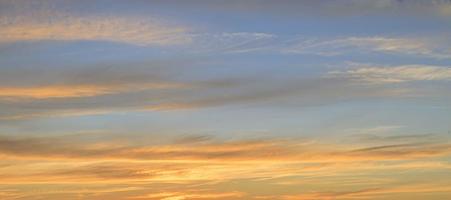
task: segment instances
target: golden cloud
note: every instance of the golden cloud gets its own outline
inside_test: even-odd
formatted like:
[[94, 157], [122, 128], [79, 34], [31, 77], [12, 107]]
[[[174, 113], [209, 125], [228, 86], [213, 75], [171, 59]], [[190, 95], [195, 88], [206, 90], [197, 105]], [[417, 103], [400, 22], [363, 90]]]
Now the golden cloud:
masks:
[[102, 41], [116, 42], [142, 46], [155, 45], [170, 45], [190, 43], [191, 39], [187, 33], [187, 28], [175, 25], [169, 25], [161, 22], [161, 20], [151, 19], [144, 20], [141, 18], [126, 16], [78, 16], [61, 13], [49, 10], [48, 13], [35, 13], [32, 15], [26, 15], [25, 13], [21, 16], [4, 16], [0, 18], [0, 24], [2, 25], [0, 42], [34, 41], [45, 40], [64, 40], [68, 41], [79, 40]]

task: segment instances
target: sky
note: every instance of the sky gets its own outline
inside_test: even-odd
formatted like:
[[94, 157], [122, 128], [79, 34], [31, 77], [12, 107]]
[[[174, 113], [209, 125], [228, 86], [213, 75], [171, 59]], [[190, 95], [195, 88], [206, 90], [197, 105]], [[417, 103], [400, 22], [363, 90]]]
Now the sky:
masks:
[[451, 0], [227, 0], [128, 0], [0, 0], [0, 200], [193, 200], [215, 199], [226, 200], [437, 200], [451, 199]]

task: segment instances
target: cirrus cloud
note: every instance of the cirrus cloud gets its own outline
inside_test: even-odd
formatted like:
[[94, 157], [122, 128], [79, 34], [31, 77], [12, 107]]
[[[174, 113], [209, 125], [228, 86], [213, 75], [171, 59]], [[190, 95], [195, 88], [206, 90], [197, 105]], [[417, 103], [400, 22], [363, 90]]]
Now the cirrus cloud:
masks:
[[187, 33], [189, 28], [179, 25], [173, 25], [164, 22], [160, 19], [148, 17], [118, 16], [98, 15], [85, 16], [65, 14], [50, 10], [46, 12], [30, 14], [20, 13], [20, 15], [0, 15], [0, 25], [3, 27], [0, 30], [0, 42], [36, 41], [47, 40], [77, 41], [79, 40], [117, 42], [141, 46], [160, 45], [172, 45], [189, 43], [191, 39]]
[[355, 80], [362, 81], [372, 83], [396, 83], [416, 81], [447, 81], [451, 80], [451, 68], [446, 66], [417, 65], [386, 66], [380, 66], [363, 65], [363, 66], [355, 69], [351, 69], [342, 71], [333, 71], [328, 74], [332, 76], [347, 77]]

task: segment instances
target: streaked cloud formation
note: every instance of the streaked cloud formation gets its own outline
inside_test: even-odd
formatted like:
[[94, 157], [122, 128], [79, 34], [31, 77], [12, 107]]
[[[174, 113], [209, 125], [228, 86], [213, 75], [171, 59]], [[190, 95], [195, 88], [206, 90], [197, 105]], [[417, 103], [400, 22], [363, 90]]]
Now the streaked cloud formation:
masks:
[[[326, 186], [330, 178], [346, 176], [351, 173], [364, 177], [371, 177], [373, 173], [389, 172], [385, 179], [370, 181], [368, 188], [350, 192], [345, 191], [335, 192], [303, 192], [293, 188], [292, 195], [279, 196], [281, 199], [344, 198], [355, 195], [372, 198], [393, 193], [399, 194], [415, 192], [416, 184], [409, 184], [387, 188], [387, 181], [391, 184], [401, 183], [389, 175], [393, 173], [416, 173], [419, 169], [429, 171], [451, 169], [450, 164], [436, 159], [450, 156], [451, 148], [447, 136], [436, 135], [437, 140], [427, 141], [419, 134], [417, 137], [407, 136], [411, 143], [402, 143], [403, 139], [395, 140], [378, 141], [376, 146], [356, 138], [361, 144], [357, 146], [346, 144], [327, 144], [312, 140], [301, 140], [297, 139], [283, 140], [266, 139], [262, 140], [223, 141], [205, 137], [189, 137], [185, 139], [163, 144], [148, 144], [144, 146], [131, 146], [133, 140], [118, 142], [102, 140], [85, 143], [87, 138], [77, 136], [29, 138], [2, 137], [0, 152], [3, 158], [1, 171], [4, 175], [2, 179], [12, 184], [26, 185], [31, 184], [43, 184], [49, 186], [59, 183], [74, 184], [90, 184], [94, 188], [101, 185], [131, 184], [130, 193], [125, 192], [121, 198], [140, 199], [155, 199], [174, 198], [197, 199], [219, 197], [226, 199], [234, 198], [257, 199], [261, 196], [265, 196], [263, 191], [244, 190], [236, 191], [221, 191], [221, 185], [235, 181], [246, 180], [265, 187], [281, 185], [290, 188], [299, 187], [299, 185], [317, 185], [323, 180]], [[193, 189], [184, 191], [168, 189], [148, 193], [148, 184], [159, 184], [163, 187], [173, 184]], [[449, 188], [438, 187], [430, 191], [449, 192]], [[196, 191], [196, 186], [201, 183], [206, 184], [204, 189]], [[113, 190], [106, 193], [117, 194], [124, 192], [124, 190]], [[425, 184], [421, 187], [427, 192], [432, 185]], [[296, 177], [304, 177], [300, 181]]]
[[384, 67], [368, 66], [349, 70], [344, 72], [334, 71], [329, 74], [340, 76], [340, 75], [347, 76], [353, 79], [364, 81], [372, 83], [397, 83], [413, 81], [447, 81], [451, 80], [451, 68], [446, 66], [442, 66], [412, 65], [403, 65], [405, 66]]
[[[224, 10], [228, 12], [249, 13], [264, 13], [268, 15], [294, 15], [315, 16], [322, 15], [333, 16], [376, 15], [380, 14], [389, 15], [415, 15], [421, 11], [424, 15], [441, 16], [446, 17], [450, 15], [449, 8], [451, 3], [447, 0], [434, 0], [430, 1], [414, 0], [405, 1], [401, 0], [383, 0], [379, 1], [365, 0], [354, 0], [342, 2], [331, 0], [319, 1], [297, 0], [299, 1], [287, 0], [283, 0], [279, 2], [274, 2], [270, 0], [252, 0], [244, 2], [234, 0], [227, 2], [213, 2], [206, 0], [195, 0], [188, 3], [182, 4], [187, 7], [194, 6], [206, 9], [211, 9], [215, 11], [220, 11]], [[174, 1], [160, 1], [160, 4], [167, 5], [174, 3]]]
[[316, 40], [301, 39], [299, 43], [282, 51], [290, 53], [313, 54], [331, 56], [342, 55], [347, 53], [370, 52], [368, 53], [374, 52], [405, 55], [421, 56], [442, 59], [449, 59], [450, 55], [451, 49], [442, 43], [447, 41], [440, 40], [430, 40], [419, 38], [402, 38], [380, 37], [351, 37], [347, 38], [343, 38], [326, 40], [322, 40], [314, 39]]
[[186, 1], [135, 1], [0, 0], [0, 200], [68, 200], [75, 199], [98, 200], [201, 200], [205, 199], [242, 200], [262, 199], [283, 200], [379, 199], [384, 200], [442, 200], [451, 198], [451, 126], [451, 79], [450, 0], [421, 1], [417, 0], [302, 1], [283, 0], [215, 1], [194, 0]]
[[164, 45], [181, 44], [189, 42], [190, 38], [183, 34], [186, 31], [182, 28], [172, 27], [166, 27], [150, 20], [140, 22], [139, 19], [133, 19], [109, 17], [99, 18], [77, 18], [70, 17], [56, 21], [49, 20], [41, 22], [20, 22], [16, 19], [3, 19], [1, 24], [3, 28], [0, 33], [2, 36], [1, 42], [31, 41], [40, 40], [91, 40], [106, 41], [121, 42], [139, 45]]
[[[0, 42], [38, 41], [43, 40], [50, 40], [75, 41], [80, 40], [101, 41], [127, 43], [130, 44], [143, 46], [154, 45], [169, 45], [189, 43], [190, 39], [188, 36], [186, 27], [164, 24], [161, 20], [154, 17], [150, 17], [143, 18], [131, 16], [99, 15], [78, 15], [67, 13], [52, 9], [50, 2], [44, 2], [35, 3], [35, 10], [25, 10], [30, 13], [16, 13], [8, 15], [2, 15], [0, 18], [0, 24], [2, 28], [0, 31], [1, 37]], [[2, 3], [8, 8], [12, 7], [21, 10], [29, 6], [23, 2], [15, 4], [13, 1], [6, 1]]]
[[0, 96], [4, 97], [9, 98], [19, 97], [26, 98], [26, 97], [39, 99], [52, 98], [86, 97], [93, 96], [115, 93], [120, 92], [126, 90], [138, 90], [155, 89], [177, 87], [177, 85], [173, 84], [159, 84], [155, 84], [139, 85], [122, 85], [115, 87], [111, 87], [91, 85], [78, 85], [68, 86], [60, 85], [62, 86], [54, 85], [50, 86], [34, 87], [20, 87], [0, 88], [1, 95]]

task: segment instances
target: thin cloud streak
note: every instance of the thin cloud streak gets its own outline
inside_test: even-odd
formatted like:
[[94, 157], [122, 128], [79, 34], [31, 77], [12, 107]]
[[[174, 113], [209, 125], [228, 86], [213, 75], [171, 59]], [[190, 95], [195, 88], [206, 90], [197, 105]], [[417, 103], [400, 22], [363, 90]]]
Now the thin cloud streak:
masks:
[[417, 81], [451, 81], [451, 68], [447, 66], [412, 65], [392, 66], [379, 66], [363, 65], [357, 68], [344, 71], [333, 71], [328, 74], [332, 76], [343, 77], [347, 77], [359, 81], [377, 84], [382, 84], [397, 83]]
[[446, 187], [433, 185], [409, 185], [405, 186], [401, 186], [390, 188], [371, 188], [359, 190], [352, 191], [334, 192], [322, 192], [306, 194], [294, 195], [286, 195], [279, 199], [288, 200], [317, 200], [340, 199], [369, 199], [382, 198], [387, 197], [391, 195], [397, 195], [405, 193], [410, 194], [414, 193], [418, 194], [439, 193], [450, 193], [451, 189], [450, 187]]
[[65, 98], [82, 97], [97, 96], [133, 90], [140, 91], [140, 90], [161, 89], [184, 87], [183, 85], [178, 85], [174, 83], [173, 84], [169, 83], [166, 84], [162, 83], [146, 83], [148, 84], [132, 85], [128, 84], [122, 85], [113, 86], [91, 85], [56, 85], [36, 87], [0, 87], [0, 98], [10, 99], [15, 98], [33, 98], [37, 99], [58, 98]]
[[408, 37], [396, 37], [371, 36], [367, 37], [353, 37], [330, 39], [320, 39], [302, 38], [294, 40], [295, 45], [285, 47], [280, 50], [283, 52], [293, 54], [309, 54], [325, 56], [334, 56], [345, 55], [355, 53], [382, 53], [398, 55], [403, 55], [418, 56], [439, 59], [449, 59], [451, 50], [447, 44], [450, 41], [442, 40], [435, 40], [422, 38]]

